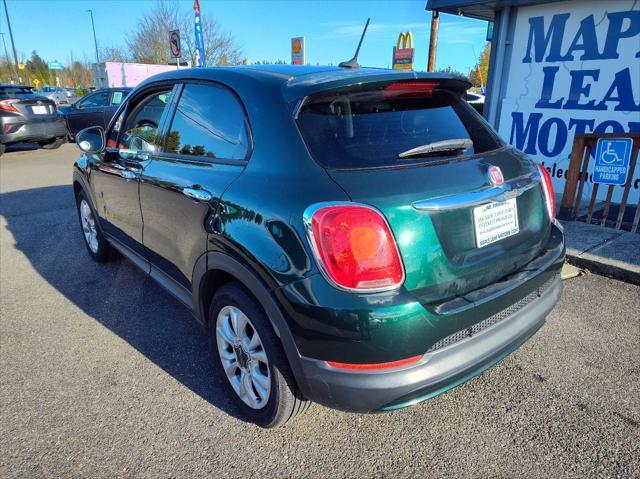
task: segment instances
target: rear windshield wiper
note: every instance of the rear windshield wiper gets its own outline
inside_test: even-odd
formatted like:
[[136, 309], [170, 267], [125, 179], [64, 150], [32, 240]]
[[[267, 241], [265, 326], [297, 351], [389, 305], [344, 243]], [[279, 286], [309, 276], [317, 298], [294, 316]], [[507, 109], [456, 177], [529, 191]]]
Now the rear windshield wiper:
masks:
[[434, 142], [424, 145], [422, 145], [400, 153], [397, 157], [399, 159], [403, 159], [415, 157], [424, 157], [431, 156], [443, 153], [460, 153], [473, 145], [472, 140], [465, 138], [459, 139], [452, 139]]

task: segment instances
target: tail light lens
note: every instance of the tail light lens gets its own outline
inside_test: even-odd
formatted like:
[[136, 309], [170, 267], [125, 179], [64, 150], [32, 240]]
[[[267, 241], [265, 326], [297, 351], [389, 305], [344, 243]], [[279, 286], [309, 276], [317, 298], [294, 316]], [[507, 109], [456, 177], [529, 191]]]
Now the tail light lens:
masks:
[[392, 97], [416, 97], [431, 96], [434, 90], [440, 86], [440, 82], [426, 81], [419, 81], [417, 82], [395, 82], [384, 87], [383, 92], [383, 97], [387, 98]]
[[19, 111], [15, 108], [14, 104], [18, 102], [20, 100], [12, 99], [8, 99], [6, 100], [1, 100], [0, 103], [0, 109], [6, 111], [13, 112], [17, 112]]
[[551, 177], [549, 173], [543, 165], [538, 164], [541, 174], [542, 178], [541, 182], [545, 197], [545, 201], [549, 216], [552, 219], [554, 219], [556, 210], [555, 194], [553, 186]]
[[404, 280], [404, 270], [393, 235], [384, 217], [377, 211], [365, 205], [349, 204], [333, 204], [325, 206], [314, 205], [305, 212], [305, 221], [310, 243], [320, 267], [331, 282], [340, 289], [370, 292], [388, 290], [400, 286]]

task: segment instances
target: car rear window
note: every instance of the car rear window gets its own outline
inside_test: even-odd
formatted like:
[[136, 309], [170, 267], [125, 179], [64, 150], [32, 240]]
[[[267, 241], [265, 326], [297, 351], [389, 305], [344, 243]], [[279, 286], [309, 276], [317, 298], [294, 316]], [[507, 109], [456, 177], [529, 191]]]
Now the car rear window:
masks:
[[[330, 92], [314, 96], [305, 102], [300, 110], [297, 121], [303, 137], [315, 160], [325, 167], [331, 169], [359, 169], [413, 165], [457, 155], [471, 155], [493, 150], [501, 146], [501, 142], [476, 111], [467, 105], [462, 94], [442, 88], [438, 82], [397, 82], [389, 84], [359, 87], [355, 89]], [[469, 145], [459, 150], [398, 158], [401, 153], [426, 145], [449, 140], [458, 141]]]
[[24, 96], [29, 95], [33, 93], [32, 89], [28, 87], [22, 87], [16, 86], [18, 87], [0, 87], [0, 96], [7, 98], [18, 98]]

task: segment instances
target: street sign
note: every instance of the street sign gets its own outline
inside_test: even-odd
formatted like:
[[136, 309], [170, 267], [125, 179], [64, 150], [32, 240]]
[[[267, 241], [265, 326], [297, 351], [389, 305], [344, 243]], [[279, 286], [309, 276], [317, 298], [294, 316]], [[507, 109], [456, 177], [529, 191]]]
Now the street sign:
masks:
[[598, 183], [612, 185], [623, 185], [626, 183], [628, 174], [633, 140], [630, 138], [600, 138], [597, 142], [593, 175], [593, 182]]
[[19, 63], [18, 65], [18, 69], [20, 70], [24, 70], [26, 65], [23, 63]]
[[56, 61], [52, 61], [54, 62], [48, 62], [48, 69], [51, 70], [60, 70], [64, 69], [63, 65]]
[[179, 30], [174, 30], [169, 32], [169, 44], [172, 57], [177, 58], [181, 57], [181, 51], [180, 34]]
[[396, 47], [393, 48], [392, 65], [392, 69], [405, 69], [409, 70], [413, 69], [414, 52], [413, 43], [413, 37], [411, 32], [404, 33], [400, 33], [398, 39]]
[[291, 56], [293, 65], [305, 65], [305, 37], [296, 37], [291, 39]]

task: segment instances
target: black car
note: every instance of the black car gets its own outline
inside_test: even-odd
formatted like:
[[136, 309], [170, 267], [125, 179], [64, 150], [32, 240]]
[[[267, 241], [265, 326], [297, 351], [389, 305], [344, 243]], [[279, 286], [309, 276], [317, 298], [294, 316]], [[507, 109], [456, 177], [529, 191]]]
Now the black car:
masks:
[[59, 112], [66, 124], [70, 140], [74, 139], [76, 134], [81, 130], [90, 126], [102, 126], [104, 129], [120, 105], [132, 89], [124, 87], [122, 88], [110, 88], [98, 90], [87, 94], [76, 102], [69, 106], [59, 107]]
[[[76, 141], [83, 154], [74, 166], [73, 185], [85, 246], [93, 259], [103, 263], [119, 251], [184, 304], [209, 331], [215, 367], [243, 416], [267, 428], [281, 424], [302, 411], [313, 401], [338, 409], [359, 412], [389, 411], [417, 404], [463, 383], [499, 362], [534, 335], [560, 297], [563, 288], [559, 275], [565, 253], [562, 226], [556, 221], [553, 187], [548, 171], [502, 141], [481, 116], [463, 100], [469, 81], [453, 75], [381, 69], [287, 66], [188, 69], [162, 73], [146, 80], [129, 95], [106, 129], [95, 125], [78, 133]], [[90, 299], [105, 305], [112, 299], [98, 290]]]
[[22, 142], [38, 142], [42, 148], [53, 149], [60, 147], [66, 141], [66, 129], [57, 113], [54, 101], [34, 93], [32, 87], [7, 84], [0, 84], [0, 155], [4, 152], [7, 145]]

